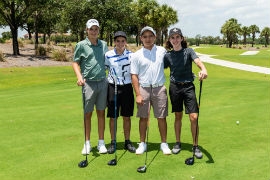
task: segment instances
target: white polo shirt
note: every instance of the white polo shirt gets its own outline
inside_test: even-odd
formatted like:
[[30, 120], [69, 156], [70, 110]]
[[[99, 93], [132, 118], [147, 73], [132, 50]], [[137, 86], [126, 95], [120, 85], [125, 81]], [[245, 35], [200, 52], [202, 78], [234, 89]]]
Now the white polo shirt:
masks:
[[156, 87], [164, 85], [165, 82], [164, 65], [163, 59], [166, 52], [166, 49], [160, 46], [158, 46], [154, 45], [152, 49], [150, 50], [143, 48], [142, 48], [131, 55], [131, 66], [130, 73], [138, 75], [139, 82], [140, 86], [144, 87], [148, 87], [153, 86], [151, 87]]
[[122, 55], [117, 54], [115, 49], [108, 51], [105, 55], [105, 66], [109, 69], [108, 78], [107, 78], [109, 83], [114, 84], [114, 79], [116, 75], [117, 78], [117, 85], [120, 85], [131, 84], [130, 65], [130, 55], [133, 53], [130, 51], [125, 49]]

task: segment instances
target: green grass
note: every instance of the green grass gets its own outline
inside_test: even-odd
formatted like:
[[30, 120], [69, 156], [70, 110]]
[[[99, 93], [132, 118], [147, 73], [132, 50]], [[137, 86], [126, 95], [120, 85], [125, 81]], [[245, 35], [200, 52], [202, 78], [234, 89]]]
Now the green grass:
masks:
[[[107, 162], [115, 157], [112, 155], [99, 155], [96, 150], [97, 140], [97, 120], [93, 115], [91, 137], [94, 148], [92, 153], [88, 156], [89, 164], [87, 168], [81, 169], [76, 165], [85, 158], [80, 154], [83, 143], [83, 130], [82, 109], [80, 88], [76, 86], [76, 79], [71, 67], [10, 68], [0, 68], [0, 135], [1, 139], [0, 148], [0, 179], [4, 180], [23, 179], [61, 179], [65, 180], [70, 179], [166, 179], [188, 180], [193, 178], [203, 180], [215, 179], [224, 180], [237, 180], [241, 179], [250, 180], [270, 180], [270, 144], [269, 140], [270, 118], [270, 76], [261, 74], [242, 71], [206, 64], [208, 69], [209, 77], [203, 84], [199, 125], [200, 123], [200, 142], [204, 156], [201, 160], [195, 160], [194, 166], [186, 166], [183, 161], [192, 155], [191, 150], [191, 134], [189, 128], [189, 121], [185, 115], [183, 121], [183, 130], [182, 134], [183, 148], [180, 154], [167, 156], [158, 151], [160, 140], [156, 121], [151, 114], [149, 137], [148, 169], [144, 175], [136, 172], [137, 167], [144, 165], [145, 154], [140, 156], [126, 152], [122, 148], [124, 142], [121, 118], [118, 124], [118, 149], [117, 153], [119, 161], [116, 167], [107, 166]], [[175, 141], [173, 126], [174, 116], [171, 112], [167, 118], [168, 128], [168, 142], [171, 148]], [[139, 141], [138, 124], [138, 119], [133, 116], [132, 121], [131, 139], [135, 143]], [[107, 119], [105, 135], [107, 145], [110, 141], [109, 128]], [[196, 79], [195, 83], [198, 91], [198, 83]], [[167, 77], [170, 70], [165, 70]], [[236, 125], [237, 119], [241, 124]]]
[[253, 65], [266, 67], [270, 68], [270, 48], [264, 48], [254, 49], [259, 51], [259, 53], [255, 55], [239, 55], [241, 54], [246, 51], [248, 51], [245, 49], [229, 48], [217, 46], [208, 46], [202, 45], [204, 46], [196, 47], [196, 52], [203, 53], [201, 54], [205, 54], [216, 55], [212, 57], [214, 58], [231, 61], [240, 63]]

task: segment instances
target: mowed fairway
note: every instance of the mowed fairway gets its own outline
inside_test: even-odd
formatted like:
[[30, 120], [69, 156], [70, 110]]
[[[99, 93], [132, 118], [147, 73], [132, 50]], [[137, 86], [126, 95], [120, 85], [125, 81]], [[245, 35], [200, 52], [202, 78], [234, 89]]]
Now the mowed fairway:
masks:
[[[191, 136], [187, 114], [183, 120], [182, 143], [182, 151], [177, 155], [164, 156], [159, 150], [160, 139], [156, 119], [151, 115], [149, 135], [149, 150], [147, 163], [148, 165], [146, 174], [141, 174], [136, 171], [138, 167], [144, 165], [145, 155], [135, 155], [123, 150], [123, 141], [122, 118], [118, 122], [118, 132], [117, 136], [118, 144], [117, 156], [119, 160], [117, 166], [108, 166], [107, 162], [115, 157], [112, 155], [99, 155], [96, 148], [97, 142], [97, 121], [94, 113], [92, 127], [91, 142], [94, 149], [88, 157], [89, 164], [85, 169], [78, 168], [78, 163], [85, 158], [80, 153], [84, 141], [82, 108], [80, 88], [76, 86], [76, 79], [71, 67], [8, 68], [0, 68], [0, 180], [23, 179], [27, 180], [46, 179], [61, 179], [65, 180], [84, 179], [118, 179], [137, 180], [141, 179], [210, 180], [270, 180], [270, 172], [270, 76], [257, 73], [253, 73], [206, 64], [209, 74], [209, 78], [203, 82], [200, 116], [199, 122], [200, 126], [200, 136], [199, 141], [204, 155], [203, 159], [196, 160], [194, 166], [188, 166], [183, 163], [185, 159], [192, 156], [191, 147]], [[171, 149], [175, 141], [174, 134], [174, 115], [170, 112], [167, 120], [168, 126], [168, 142]], [[138, 119], [134, 115], [132, 122], [131, 140], [136, 144], [139, 140]], [[108, 145], [110, 141], [108, 119], [106, 119], [105, 141]], [[166, 86], [169, 87], [168, 81], [169, 70], [166, 70], [167, 82]], [[197, 93], [199, 89], [199, 81], [195, 80]], [[194, 70], [197, 74], [197, 69], [194, 65]], [[237, 126], [236, 121], [241, 122]]]

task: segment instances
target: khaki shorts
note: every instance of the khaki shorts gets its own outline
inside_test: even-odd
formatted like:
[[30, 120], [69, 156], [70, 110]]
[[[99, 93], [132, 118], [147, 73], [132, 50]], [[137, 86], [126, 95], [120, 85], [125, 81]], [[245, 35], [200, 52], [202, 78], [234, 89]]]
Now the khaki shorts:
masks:
[[107, 103], [107, 90], [108, 84], [106, 79], [99, 81], [86, 81], [85, 85], [82, 88], [82, 92], [84, 96], [84, 113], [93, 112], [95, 104], [96, 106], [96, 110], [105, 110]]
[[140, 93], [144, 100], [144, 104], [142, 105], [138, 105], [137, 107], [138, 111], [137, 113], [137, 117], [146, 118], [148, 117], [149, 107], [150, 109], [149, 103], [150, 103], [153, 109], [155, 118], [166, 118], [164, 117], [168, 116], [168, 100], [166, 87], [163, 85], [164, 86], [154, 87], [156, 88], [148, 87], [140, 87]]

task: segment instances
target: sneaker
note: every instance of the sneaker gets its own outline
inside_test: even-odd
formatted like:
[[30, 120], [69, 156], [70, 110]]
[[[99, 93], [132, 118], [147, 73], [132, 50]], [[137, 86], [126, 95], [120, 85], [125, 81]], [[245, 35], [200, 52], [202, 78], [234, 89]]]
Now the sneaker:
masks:
[[146, 143], [142, 142], [140, 143], [139, 144], [139, 145], [137, 149], [136, 150], [136, 154], [138, 155], [142, 154], [146, 151], [147, 147]]
[[200, 159], [204, 156], [203, 155], [198, 146], [193, 146], [192, 151], [193, 151], [196, 158]]
[[84, 143], [84, 146], [81, 153], [83, 155], [89, 155], [90, 151], [91, 151], [91, 147], [90, 143], [86, 143], [88, 142]]
[[173, 145], [172, 153], [174, 154], [178, 154], [181, 150], [181, 143], [180, 142], [176, 142], [174, 146]]
[[167, 143], [161, 143], [160, 148], [161, 151], [162, 149], [163, 154], [168, 155], [172, 154], [171, 153], [171, 150], [169, 148]]
[[107, 150], [105, 146], [104, 140], [99, 140], [97, 148], [98, 149], [100, 154], [106, 154], [107, 152]]
[[136, 148], [135, 148], [130, 140], [126, 140], [125, 143], [124, 149], [130, 151], [128, 152], [135, 153], [136, 152]]
[[109, 154], [113, 154], [116, 150], [116, 141], [114, 140], [112, 140], [110, 145], [107, 151]]

